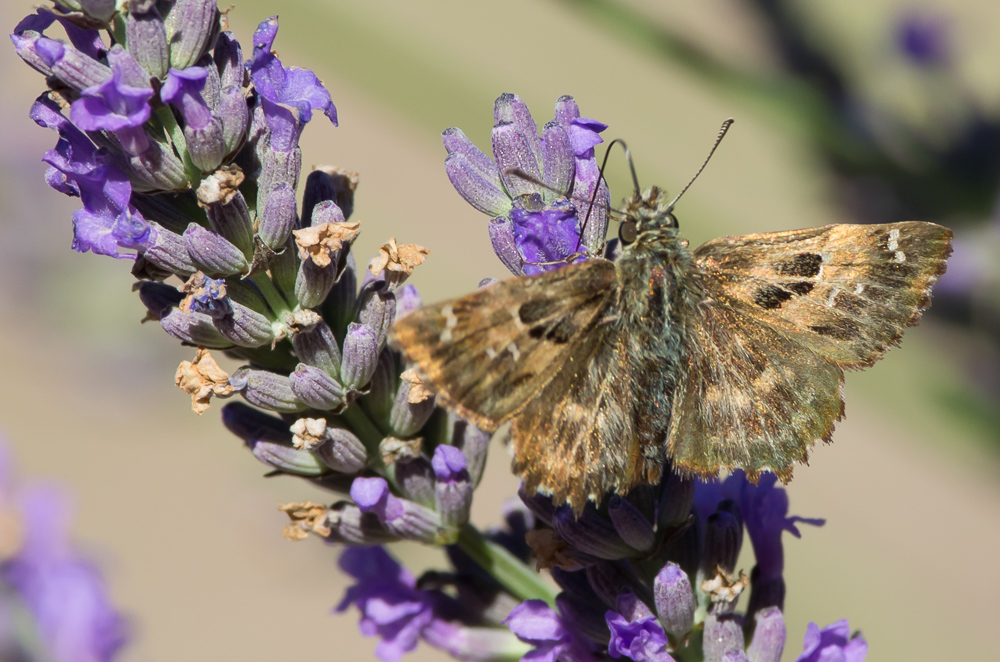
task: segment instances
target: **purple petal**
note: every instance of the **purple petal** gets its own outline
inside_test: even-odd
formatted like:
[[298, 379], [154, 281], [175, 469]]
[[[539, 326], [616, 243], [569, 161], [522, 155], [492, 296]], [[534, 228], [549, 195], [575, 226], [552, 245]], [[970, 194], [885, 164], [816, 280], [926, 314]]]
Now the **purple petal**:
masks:
[[437, 479], [443, 481], [454, 480], [460, 475], [464, 473], [467, 475], [466, 468], [466, 460], [461, 450], [453, 446], [445, 445], [439, 445], [435, 450], [432, 459], [432, 465]]
[[503, 622], [516, 635], [527, 642], [536, 644], [546, 641], [559, 641], [564, 639], [568, 634], [558, 615], [543, 600], [528, 600], [517, 605]]

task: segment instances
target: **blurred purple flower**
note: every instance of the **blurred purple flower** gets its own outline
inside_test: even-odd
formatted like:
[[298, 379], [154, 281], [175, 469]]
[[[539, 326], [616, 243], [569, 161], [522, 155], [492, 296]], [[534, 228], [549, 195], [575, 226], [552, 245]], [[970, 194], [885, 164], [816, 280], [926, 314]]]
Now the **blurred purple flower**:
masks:
[[642, 616], [632, 621], [610, 609], [605, 616], [611, 635], [608, 652], [614, 658], [626, 657], [637, 662], [673, 662], [673, 658], [667, 652], [668, 639], [662, 627], [654, 615]]
[[342, 611], [355, 604], [361, 613], [360, 629], [364, 636], [378, 636], [382, 639], [376, 647], [376, 655], [385, 662], [394, 662], [415, 648], [425, 629], [429, 628], [435, 620], [435, 606], [445, 597], [441, 594], [417, 589], [415, 578], [381, 547], [351, 547], [342, 553], [339, 564], [342, 570], [353, 577], [358, 582], [349, 588], [336, 610]]
[[579, 636], [574, 635], [571, 628], [558, 613], [541, 600], [528, 600], [517, 605], [503, 622], [521, 640], [536, 647], [522, 658], [522, 662], [591, 662], [597, 659]]
[[859, 632], [851, 636], [847, 619], [842, 619], [820, 630], [816, 623], [809, 623], [804, 639], [803, 652], [796, 658], [796, 662], [862, 662], [866, 659], [868, 647], [866, 642]]
[[576, 252], [580, 241], [579, 224], [575, 205], [564, 199], [545, 206], [537, 195], [515, 199], [510, 214], [515, 244], [524, 262], [523, 271], [524, 275], [532, 275], [563, 266], [557, 262], [566, 258]]
[[16, 549], [2, 551], [11, 553], [0, 562], [0, 579], [14, 591], [33, 619], [38, 638], [52, 658], [60, 662], [101, 662], [112, 659], [127, 642], [128, 634], [125, 619], [111, 604], [103, 579], [96, 566], [79, 555], [70, 542], [71, 509], [68, 497], [56, 487], [38, 485], [22, 487], [15, 484], [5, 448], [0, 447], [0, 510], [10, 511], [21, 526], [21, 540]]
[[313, 111], [322, 111], [336, 127], [338, 123], [336, 109], [327, 90], [311, 70], [295, 67], [285, 68], [271, 50], [278, 28], [278, 17], [272, 17], [260, 23], [253, 37], [254, 47], [252, 56], [248, 63], [252, 81], [261, 98], [270, 134], [270, 145], [273, 150], [286, 152], [296, 148], [303, 126], [311, 120]]
[[940, 67], [949, 64], [952, 50], [949, 38], [949, 22], [946, 16], [927, 12], [910, 10], [902, 14], [896, 24], [895, 39], [897, 47], [906, 58], [916, 65], [922, 67]]

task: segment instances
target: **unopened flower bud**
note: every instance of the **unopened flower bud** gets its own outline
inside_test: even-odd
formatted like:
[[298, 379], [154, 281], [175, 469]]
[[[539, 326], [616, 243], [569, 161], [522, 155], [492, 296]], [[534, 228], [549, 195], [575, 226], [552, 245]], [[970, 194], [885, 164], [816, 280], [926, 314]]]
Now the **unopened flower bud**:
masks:
[[249, 123], [249, 111], [242, 87], [234, 86], [225, 87], [221, 90], [219, 103], [215, 109], [215, 113], [222, 125], [222, 139], [226, 156], [234, 153], [244, 144]]
[[79, 9], [86, 14], [101, 21], [109, 21], [114, 14], [116, 9], [116, 0], [75, 0], [79, 5]]
[[394, 293], [387, 291], [386, 281], [372, 280], [362, 288], [359, 298], [357, 318], [359, 322], [369, 327], [377, 336], [378, 346], [380, 350], [384, 347], [388, 331], [394, 321], [396, 304]]
[[391, 493], [385, 480], [381, 478], [367, 478], [359, 477], [353, 482], [350, 493], [352, 498], [363, 512], [373, 511], [390, 531], [402, 538], [427, 543], [436, 543], [439, 537], [440, 520], [437, 514], [430, 509], [408, 500], [399, 498]]
[[209, 349], [229, 349], [234, 343], [221, 334], [215, 326], [211, 317], [202, 313], [186, 312], [175, 307], [160, 319], [161, 328], [174, 338], [195, 346], [205, 347]]
[[613, 495], [610, 501], [608, 513], [615, 530], [621, 538], [630, 546], [640, 551], [648, 551], [652, 548], [655, 541], [655, 533], [652, 526], [640, 510], [626, 499]]
[[370, 382], [378, 364], [379, 351], [377, 334], [364, 324], [350, 323], [344, 343], [343, 361], [341, 367], [341, 382], [348, 388], [355, 390], [360, 390]]
[[[248, 207], [243, 195], [238, 190], [232, 189], [232, 196], [214, 198], [213, 202], [206, 202], [206, 212], [213, 230], [235, 245], [245, 256], [249, 257], [253, 255], [253, 230]], [[213, 176], [221, 174], [216, 172]]]
[[750, 662], [780, 662], [786, 638], [786, 628], [780, 609], [772, 606], [760, 610], [755, 613], [755, 625], [753, 633], [753, 638], [747, 649], [747, 656]]
[[246, 75], [242, 53], [241, 45], [231, 32], [226, 31], [221, 33], [216, 41], [213, 53], [214, 62], [220, 73], [220, 84], [221, 88], [233, 87], [242, 88]]
[[477, 487], [482, 477], [486, 462], [491, 435], [483, 431], [477, 427], [459, 418], [452, 416], [453, 428], [451, 443], [462, 451], [466, 459], [466, 464], [473, 487]]
[[663, 469], [661, 496], [658, 512], [658, 527], [664, 530], [678, 525], [687, 520], [690, 513], [694, 498], [695, 481], [681, 477], [669, 467]]
[[[723, 568], [727, 573], [732, 573], [735, 568], [741, 546], [743, 529], [741, 520], [738, 514], [738, 509], [734, 512], [727, 508], [725, 501], [719, 504], [719, 509], [707, 518], [705, 526], [705, 539], [702, 564], [702, 568], [708, 577], [714, 575], [719, 567]], [[735, 504], [727, 499], [734, 509]]]
[[382, 544], [399, 540], [399, 536], [389, 531], [374, 512], [364, 511], [354, 504], [346, 502], [339, 502], [330, 509], [327, 518], [327, 523], [332, 532], [330, 539], [346, 544], [370, 546]]
[[395, 360], [390, 350], [386, 348], [380, 352], [376, 368], [371, 378], [368, 393], [362, 401], [362, 405], [374, 420], [384, 420], [388, 417], [392, 408], [398, 383], [398, 376], [396, 372]]
[[353, 321], [357, 302], [357, 281], [355, 260], [352, 252], [348, 252], [345, 261], [345, 266], [338, 280], [327, 295], [321, 307], [322, 315], [333, 329], [343, 330]]
[[242, 251], [222, 236], [197, 224], [193, 223], [188, 226], [183, 235], [185, 245], [190, 257], [198, 268], [213, 276], [226, 276], [245, 273], [249, 270], [249, 265]]
[[658, 618], [666, 633], [676, 640], [681, 640], [693, 627], [696, 606], [689, 577], [678, 565], [669, 561], [660, 571], [655, 578], [653, 590]]
[[164, 20], [170, 48], [170, 63], [172, 67], [183, 69], [196, 64], [211, 47], [218, 33], [219, 17], [216, 0], [176, 0]]
[[402, 374], [389, 415], [389, 425], [392, 432], [397, 436], [403, 438], [409, 437], [417, 433], [429, 419], [435, 408], [435, 397], [420, 383], [414, 383], [413, 379], [419, 379], [410, 371]]
[[215, 320], [216, 327], [220, 333], [234, 344], [244, 347], [259, 347], [272, 343], [275, 339], [273, 328], [270, 320], [263, 315], [235, 301], [230, 301], [231, 310], [230, 314]]
[[247, 367], [241, 367], [231, 375], [229, 382], [250, 403], [261, 408], [282, 413], [290, 413], [300, 411], [306, 408], [305, 403], [295, 396], [292, 390], [289, 378], [266, 370], [258, 370]]
[[321, 321], [309, 328], [301, 331], [292, 338], [295, 353], [303, 363], [314, 366], [324, 371], [332, 377], [339, 379], [342, 361], [340, 348], [332, 331], [326, 322]]
[[744, 639], [742, 631], [742, 623], [737, 615], [729, 613], [718, 614], [714, 611], [710, 611], [704, 622], [703, 645], [705, 662], [723, 662], [725, 654], [731, 651], [744, 651]]
[[591, 509], [586, 509], [578, 519], [575, 515], [573, 509], [567, 506], [562, 506], [556, 510], [552, 523], [553, 527], [564, 540], [584, 553], [603, 559], [620, 559], [635, 555], [636, 551], [617, 534], [612, 524]]
[[497, 256], [506, 267], [515, 275], [524, 275], [524, 260], [517, 248], [515, 241], [514, 229], [511, 220], [506, 216], [499, 216], [490, 220], [488, 228], [492, 246]]
[[653, 603], [653, 596], [646, 585], [638, 579], [633, 568], [629, 564], [619, 561], [602, 561], [588, 566], [585, 571], [587, 577], [594, 591], [609, 608], [615, 608], [620, 594], [625, 590], [629, 590], [636, 594], [637, 598], [644, 603]]
[[169, 231], [155, 223], [151, 222], [149, 226], [155, 230], [154, 238], [145, 248], [142, 252], [143, 256], [153, 264], [179, 276], [186, 278], [198, 270], [188, 252], [184, 239], [181, 235]]
[[542, 141], [543, 165], [542, 171], [544, 183], [564, 195], [569, 192], [575, 172], [575, 160], [566, 127], [557, 121], [550, 121], [543, 126]]
[[144, 150], [136, 154], [127, 151], [126, 160], [123, 166], [132, 172], [145, 186], [139, 187], [134, 180], [134, 184], [139, 190], [172, 192], [186, 190], [189, 185], [187, 174], [183, 164], [171, 150], [154, 140], [149, 140]]
[[422, 455], [416, 457], [400, 459], [392, 465], [396, 480], [404, 497], [425, 506], [435, 507], [435, 490], [436, 480], [432, 462]]
[[257, 235], [268, 247], [275, 251], [279, 251], [286, 242], [297, 221], [295, 191], [287, 182], [280, 182], [271, 189], [267, 197], [264, 208], [261, 212]]
[[315, 409], [339, 412], [346, 406], [345, 398], [347, 390], [328, 374], [319, 368], [300, 363], [295, 370], [289, 377], [291, 390], [297, 398], [309, 406]]
[[461, 451], [453, 446], [440, 445], [435, 449], [432, 464], [437, 481], [435, 489], [436, 509], [444, 526], [458, 527], [468, 521], [472, 498], [473, 490], [466, 467], [465, 458]]
[[160, 320], [174, 308], [179, 305], [184, 295], [175, 287], [163, 283], [148, 281], [144, 281], [139, 284], [138, 289], [140, 300], [146, 307], [151, 317]]
[[365, 447], [355, 434], [338, 423], [324, 419], [299, 418], [290, 428], [294, 436], [293, 443], [311, 450], [322, 462], [335, 471], [348, 474], [355, 474], [363, 469], [367, 464], [367, 453]]
[[314, 208], [319, 202], [328, 201], [338, 203], [333, 179], [328, 173], [320, 169], [315, 169], [307, 176], [304, 189], [302, 208], [302, 227], [315, 225], [312, 217]]
[[[156, 8], [156, 0], [140, 0], [131, 2], [126, 19], [126, 41], [129, 51], [135, 59], [151, 77], [162, 79], [166, 76], [169, 66], [169, 52], [166, 31], [163, 20]], [[113, 6], [115, 0], [105, 0]]]
[[286, 423], [279, 418], [264, 413], [241, 403], [229, 403], [222, 408], [223, 423], [231, 432], [242, 439], [258, 459], [268, 465], [286, 472], [304, 476], [316, 476], [328, 471], [310, 451], [295, 449], [292, 443], [292, 435]]

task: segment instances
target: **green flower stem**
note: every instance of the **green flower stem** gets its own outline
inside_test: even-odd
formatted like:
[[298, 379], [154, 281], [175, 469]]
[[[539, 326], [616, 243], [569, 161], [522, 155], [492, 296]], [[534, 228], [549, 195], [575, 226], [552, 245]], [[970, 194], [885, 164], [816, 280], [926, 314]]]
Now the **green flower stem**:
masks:
[[268, 275], [264, 273], [257, 273], [252, 279], [271, 308], [278, 320], [282, 320], [286, 315], [290, 315], [291, 312], [285, 300], [275, 286]]
[[472, 559], [493, 577], [515, 597], [521, 600], [538, 599], [543, 600], [551, 606], [555, 604], [556, 591], [544, 582], [540, 575], [501, 546], [487, 539], [472, 524], [466, 524], [461, 527], [457, 543]]
[[374, 468], [381, 474], [398, 494], [399, 488], [394, 471], [391, 471], [384, 465], [379, 447], [384, 435], [379, 430], [377, 426], [363, 409], [357, 404], [352, 404], [340, 415], [362, 442], [365, 447], [368, 456], [374, 464]]

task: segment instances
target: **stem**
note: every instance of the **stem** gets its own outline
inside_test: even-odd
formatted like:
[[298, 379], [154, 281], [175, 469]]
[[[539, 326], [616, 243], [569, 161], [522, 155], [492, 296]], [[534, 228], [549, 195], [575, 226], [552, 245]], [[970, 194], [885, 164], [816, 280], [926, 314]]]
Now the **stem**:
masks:
[[543, 581], [541, 576], [503, 547], [487, 539], [472, 524], [465, 524], [460, 529], [457, 544], [465, 552], [515, 597], [521, 600], [540, 599], [553, 606], [556, 595], [555, 591]]
[[263, 273], [257, 273], [252, 279], [271, 308], [278, 320], [282, 320], [285, 315], [290, 313], [287, 303], [268, 276]]

